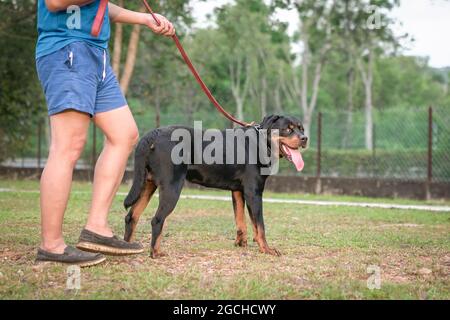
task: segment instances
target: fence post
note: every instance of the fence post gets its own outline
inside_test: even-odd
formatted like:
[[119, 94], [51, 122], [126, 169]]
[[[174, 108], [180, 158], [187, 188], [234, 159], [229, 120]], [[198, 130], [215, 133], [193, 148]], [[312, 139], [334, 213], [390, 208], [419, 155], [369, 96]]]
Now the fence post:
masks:
[[40, 118], [38, 121], [38, 131], [37, 135], [38, 139], [37, 158], [37, 173], [38, 177], [39, 177], [41, 169], [42, 148], [42, 121]]
[[431, 187], [433, 176], [433, 142], [433, 109], [431, 105], [428, 110], [428, 147], [427, 168], [427, 172], [426, 193], [426, 199], [429, 200], [432, 198], [431, 191]]
[[320, 194], [322, 189], [321, 180], [321, 168], [322, 148], [322, 112], [318, 112], [318, 121], [317, 142], [317, 160], [316, 158], [317, 163], [316, 182], [316, 191], [315, 189], [316, 194]]
[[377, 136], [376, 124], [373, 124], [372, 143], [372, 176], [373, 178], [377, 178], [378, 174], [377, 170], [376, 151], [376, 134]]
[[97, 154], [96, 147], [97, 141], [96, 137], [97, 129], [96, 131], [96, 126], [93, 122], [93, 136], [92, 155], [91, 164], [92, 166], [91, 170], [92, 177], [92, 181], [94, 177], [95, 167], [97, 159]]

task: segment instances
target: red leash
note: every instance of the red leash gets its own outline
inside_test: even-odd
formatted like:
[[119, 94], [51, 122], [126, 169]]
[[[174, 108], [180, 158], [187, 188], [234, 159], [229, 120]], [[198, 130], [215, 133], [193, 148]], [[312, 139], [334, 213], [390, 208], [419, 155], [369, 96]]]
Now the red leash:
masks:
[[[198, 73], [186, 52], [181, 44], [177, 35], [173, 35], [172, 38], [181, 54], [188, 67], [194, 76], [204, 92], [219, 112], [223, 114], [226, 118], [233, 122], [242, 126], [248, 126], [253, 125], [239, 120], [238, 120], [225, 110], [219, 103], [215, 98]], [[156, 22], [160, 27], [160, 21], [156, 16], [146, 0], [142, 0], [145, 6]]]
[[107, 6], [108, 6], [108, 0], [100, 0], [99, 8], [98, 9], [93, 25], [91, 30], [91, 34], [95, 37], [98, 37], [101, 31]]
[[[221, 113], [228, 119], [233, 122], [242, 126], [249, 126], [253, 124], [251, 124], [238, 120], [225, 110], [219, 103], [215, 98], [200, 76], [180, 42], [176, 34], [172, 36], [172, 37], [185, 62], [206, 95], [220, 113]], [[106, 10], [108, 4], [108, 0], [100, 0], [100, 3], [97, 14], [95, 18], [91, 33], [93, 36], [97, 37], [100, 33], [103, 23]], [[160, 21], [156, 16], [146, 0], [142, 0], [146, 8], [152, 16], [159, 27], [161, 25]]]

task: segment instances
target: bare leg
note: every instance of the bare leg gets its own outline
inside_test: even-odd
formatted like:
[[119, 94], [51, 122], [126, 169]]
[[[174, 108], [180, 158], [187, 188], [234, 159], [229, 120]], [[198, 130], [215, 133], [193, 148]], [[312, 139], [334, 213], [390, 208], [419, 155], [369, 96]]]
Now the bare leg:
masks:
[[75, 165], [83, 150], [85, 143], [90, 120], [89, 115], [74, 111], [68, 111], [50, 117], [51, 135], [51, 145], [47, 163], [41, 177], [40, 194], [41, 218], [41, 231], [42, 237], [41, 248], [46, 251], [54, 253], [63, 253], [66, 246], [62, 234], [62, 227], [64, 214], [67, 204], [71, 187], [73, 170]]
[[102, 113], [97, 114], [94, 119], [96, 125], [102, 130], [105, 135], [105, 143], [104, 148], [97, 162], [95, 170], [93, 186], [93, 198], [86, 229], [101, 235], [108, 237], [114, 235], [108, 225], [108, 214], [113, 200], [122, 180], [126, 166], [128, 158], [138, 140], [139, 134], [136, 124], [129, 108], [125, 107]]

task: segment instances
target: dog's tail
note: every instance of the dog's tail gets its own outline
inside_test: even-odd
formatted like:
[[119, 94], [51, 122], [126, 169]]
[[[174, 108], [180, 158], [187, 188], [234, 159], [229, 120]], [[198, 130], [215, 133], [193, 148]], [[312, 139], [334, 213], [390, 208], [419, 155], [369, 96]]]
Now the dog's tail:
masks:
[[148, 161], [147, 163], [148, 156], [151, 151], [151, 145], [154, 141], [156, 134], [155, 130], [141, 140], [138, 144], [135, 152], [134, 173], [133, 183], [131, 188], [127, 196], [124, 201], [124, 205], [125, 209], [127, 209], [134, 205], [139, 199], [148, 175]]

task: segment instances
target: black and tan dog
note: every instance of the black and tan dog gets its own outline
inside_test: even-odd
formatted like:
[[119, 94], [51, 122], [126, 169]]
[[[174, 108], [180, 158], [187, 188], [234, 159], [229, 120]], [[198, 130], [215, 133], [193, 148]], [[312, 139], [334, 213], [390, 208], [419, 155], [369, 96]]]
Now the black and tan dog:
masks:
[[[265, 236], [265, 230], [263, 216], [263, 204], [262, 197], [267, 176], [261, 174], [262, 163], [258, 159], [256, 163], [251, 164], [246, 156], [245, 164], [174, 164], [171, 157], [172, 150], [178, 142], [171, 141], [171, 136], [174, 130], [181, 127], [167, 127], [153, 130], [141, 139], [137, 147], [135, 155], [135, 168], [133, 185], [124, 203], [126, 209], [131, 208], [125, 219], [125, 241], [132, 241], [135, 229], [139, 219], [157, 188], [159, 188], [159, 205], [155, 215], [151, 222], [152, 226], [151, 257], [156, 258], [162, 256], [160, 249], [161, 235], [165, 220], [175, 208], [180, 196], [185, 180], [199, 185], [231, 191], [237, 232], [235, 244], [244, 248], [247, 244], [247, 227], [245, 221], [245, 203], [253, 226], [253, 236], [259, 247], [261, 252], [273, 255], [280, 255], [279, 251], [268, 246]], [[255, 130], [259, 135], [261, 129], [266, 129], [268, 133], [267, 140], [269, 146], [274, 136], [269, 133], [274, 130], [278, 130], [277, 138], [280, 150], [275, 150], [276, 158], [284, 157], [293, 162], [298, 170], [303, 169], [303, 161], [299, 149], [306, 147], [307, 141], [302, 124], [299, 120], [293, 117], [277, 116], [267, 116], [257, 128], [253, 127], [239, 128], [243, 130]], [[203, 148], [209, 144], [203, 141]], [[193, 128], [184, 128], [192, 132]], [[222, 131], [224, 139], [226, 133]]]

